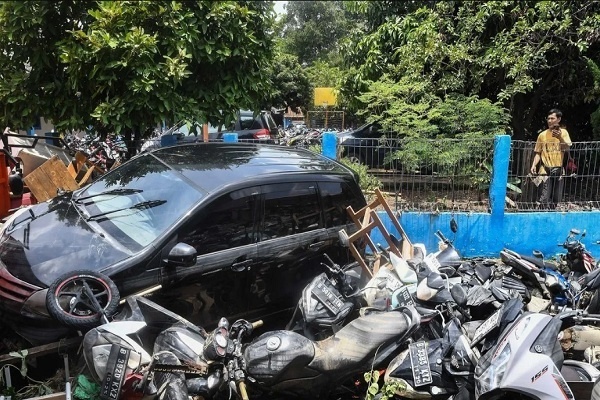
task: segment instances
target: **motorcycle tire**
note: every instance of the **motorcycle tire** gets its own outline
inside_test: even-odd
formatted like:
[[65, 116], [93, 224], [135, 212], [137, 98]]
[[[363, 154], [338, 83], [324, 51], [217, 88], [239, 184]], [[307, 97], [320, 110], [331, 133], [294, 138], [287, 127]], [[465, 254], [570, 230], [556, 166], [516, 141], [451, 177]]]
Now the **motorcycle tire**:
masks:
[[[102, 323], [102, 315], [109, 316], [115, 313], [119, 305], [120, 295], [114, 282], [104, 274], [87, 270], [79, 270], [64, 274], [51, 284], [46, 295], [46, 304], [49, 314], [59, 322], [70, 327], [80, 329], [92, 328]], [[100, 309], [94, 304], [86, 285], [91, 291], [91, 295], [96, 299]]]

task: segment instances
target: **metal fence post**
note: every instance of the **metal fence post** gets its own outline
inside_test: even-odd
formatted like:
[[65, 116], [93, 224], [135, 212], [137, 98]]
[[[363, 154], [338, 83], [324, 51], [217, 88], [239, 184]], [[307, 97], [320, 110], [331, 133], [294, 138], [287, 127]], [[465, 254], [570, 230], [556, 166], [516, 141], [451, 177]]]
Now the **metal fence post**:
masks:
[[337, 136], [335, 132], [324, 132], [322, 135], [322, 153], [323, 155], [332, 159], [336, 159], [336, 155], [337, 153], [336, 149], [337, 145]]
[[490, 197], [490, 204], [492, 217], [503, 217], [505, 209], [505, 199], [507, 190], [509, 161], [510, 157], [511, 137], [507, 135], [496, 135], [494, 139], [493, 162], [492, 172], [489, 195]]

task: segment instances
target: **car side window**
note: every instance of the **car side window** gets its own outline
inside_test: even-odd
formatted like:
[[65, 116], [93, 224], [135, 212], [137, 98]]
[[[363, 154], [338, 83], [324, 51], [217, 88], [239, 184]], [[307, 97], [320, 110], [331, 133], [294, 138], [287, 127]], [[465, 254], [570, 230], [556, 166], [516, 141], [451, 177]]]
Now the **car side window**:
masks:
[[254, 243], [256, 237], [254, 228], [255, 214], [259, 187], [234, 191], [222, 196], [203, 207], [200, 217], [196, 219], [182, 236], [181, 241], [194, 247], [200, 255]]
[[347, 224], [352, 222], [346, 209], [348, 206], [352, 206], [355, 212], [362, 207], [356, 196], [350, 187], [346, 182], [318, 182], [319, 188], [323, 205], [325, 227], [328, 228]]
[[263, 218], [261, 226], [261, 240], [266, 240], [314, 230], [322, 227], [320, 207], [315, 183], [300, 182], [298, 183], [291, 183], [267, 185], [263, 186], [262, 189], [264, 206], [263, 211]]

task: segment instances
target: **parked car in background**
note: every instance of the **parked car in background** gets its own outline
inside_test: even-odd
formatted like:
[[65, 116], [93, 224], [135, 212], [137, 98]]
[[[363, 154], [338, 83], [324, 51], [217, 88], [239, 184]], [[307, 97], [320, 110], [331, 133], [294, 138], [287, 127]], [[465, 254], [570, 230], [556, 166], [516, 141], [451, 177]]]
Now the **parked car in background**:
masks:
[[[303, 149], [247, 143], [224, 143], [220, 142], [171, 146], [140, 154], [84, 188], [16, 212], [0, 228], [0, 318], [20, 335], [33, 344], [52, 342], [72, 331], [50, 317], [46, 300], [48, 287], [73, 271], [86, 270], [105, 274], [115, 282], [121, 298], [159, 284], [160, 290], [151, 295], [153, 300], [197, 324], [208, 326], [222, 317], [265, 318], [295, 305], [305, 284], [322, 270], [321, 262], [327, 254], [340, 264], [351, 261], [352, 257], [339, 241], [338, 232], [343, 229], [352, 231], [355, 227], [346, 210], [349, 205], [357, 210], [367, 205], [354, 173], [339, 162]], [[67, 291], [58, 303], [74, 314], [73, 319], [84, 318], [89, 309], [79, 309], [75, 292]]]
[[370, 168], [397, 168], [397, 163], [390, 160], [392, 153], [399, 149], [399, 140], [395, 138], [395, 135], [386, 135], [391, 137], [385, 140], [381, 139], [385, 136], [380, 124], [376, 122], [366, 124], [352, 131], [340, 133], [338, 137], [340, 145], [342, 148], [342, 157], [346, 157], [353, 161], [367, 166]]
[[249, 110], [240, 110], [240, 111], [237, 117], [228, 129], [217, 136], [220, 139], [224, 133], [233, 132], [238, 133], [238, 139], [245, 140], [253, 140], [271, 143], [276, 143], [279, 136], [279, 129], [270, 112], [266, 111], [262, 111], [258, 113], [253, 112]]

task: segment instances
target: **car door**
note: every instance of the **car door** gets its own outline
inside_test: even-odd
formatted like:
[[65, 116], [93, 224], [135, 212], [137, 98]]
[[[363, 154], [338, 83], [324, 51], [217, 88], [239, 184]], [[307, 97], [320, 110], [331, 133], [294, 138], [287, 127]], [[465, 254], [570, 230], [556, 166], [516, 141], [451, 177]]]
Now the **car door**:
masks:
[[178, 266], [165, 264], [162, 269], [161, 284], [174, 289], [162, 291], [169, 293], [175, 302], [187, 308], [186, 315], [194, 314], [193, 322], [205, 324], [216, 321], [223, 316], [231, 317], [247, 312], [248, 280], [248, 271], [257, 263], [256, 224], [256, 216], [259, 197], [259, 187], [251, 187], [230, 192], [208, 202], [183, 226], [178, 235], [176, 242], [182, 242], [195, 248], [197, 252], [197, 260], [194, 266]]
[[251, 288], [250, 301], [254, 309], [263, 306], [278, 308], [295, 304], [299, 299], [302, 289], [315, 274], [323, 269], [320, 265], [322, 248], [326, 243], [327, 233], [323, 226], [321, 210], [316, 182], [290, 182], [265, 185], [261, 187], [261, 207], [258, 242], [258, 264], [249, 275]]

